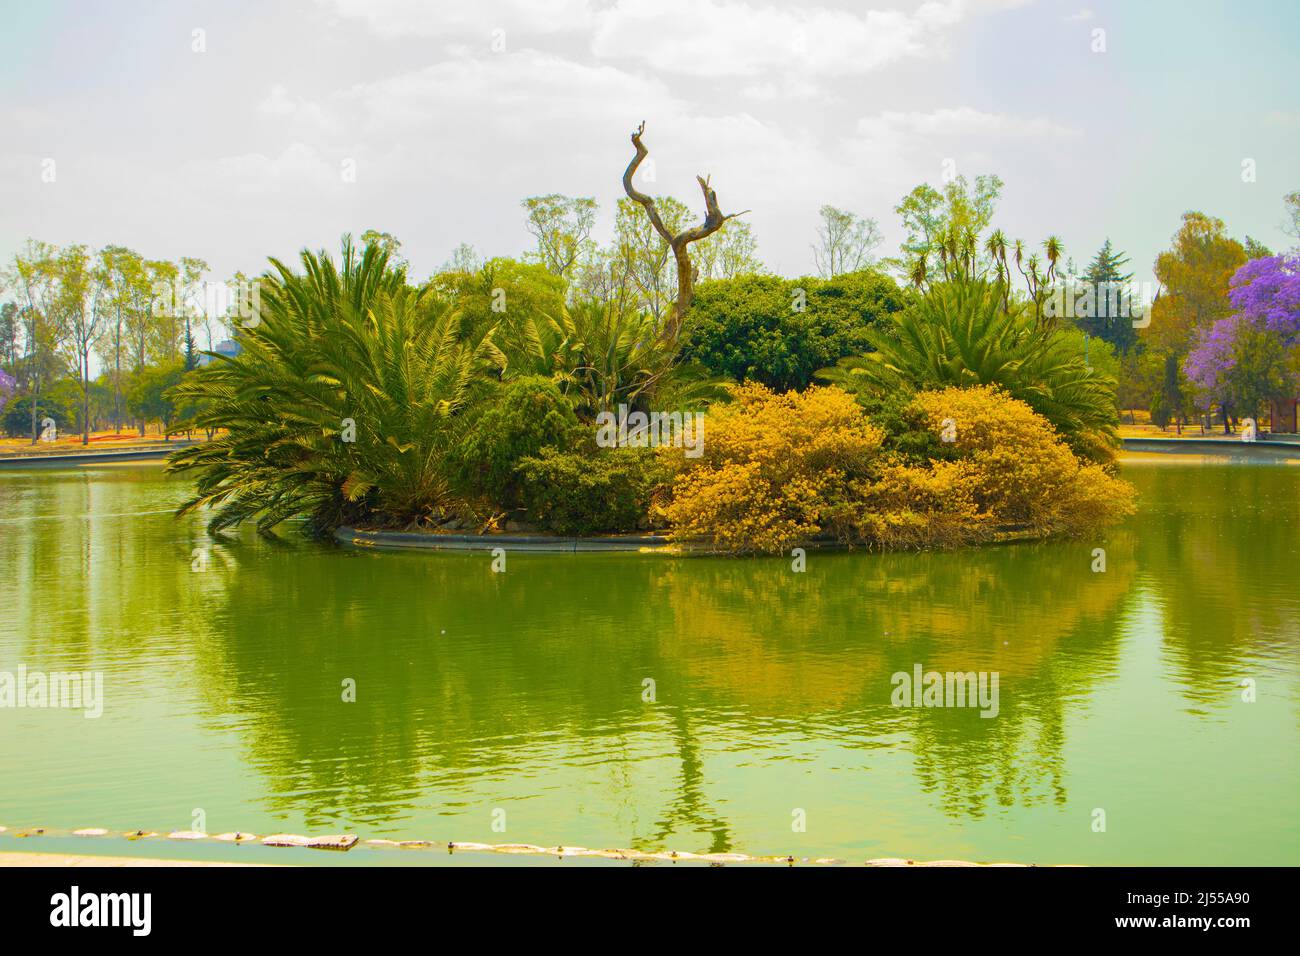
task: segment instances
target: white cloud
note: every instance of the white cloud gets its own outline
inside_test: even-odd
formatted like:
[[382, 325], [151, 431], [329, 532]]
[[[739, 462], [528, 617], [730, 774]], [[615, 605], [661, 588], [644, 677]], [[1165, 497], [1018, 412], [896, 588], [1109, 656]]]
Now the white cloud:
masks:
[[290, 95], [287, 87], [281, 84], [275, 84], [264, 99], [257, 106], [257, 114], [277, 124], [282, 128], [286, 126], [301, 133], [337, 135], [341, 129], [338, 123], [321, 104]]
[[264, 115], [275, 117], [291, 115], [295, 109], [295, 105], [288, 95], [287, 88], [277, 83], [272, 89], [265, 99], [258, 106], [258, 111]]
[[868, 10], [859, 12], [823, 7], [802, 8], [744, 3], [739, 0], [624, 0], [596, 15], [591, 49], [598, 57], [622, 61], [639, 60], [659, 70], [695, 76], [762, 76], [771, 71], [797, 72], [806, 76], [858, 75], [874, 71], [906, 58], [940, 54], [950, 30], [975, 13], [1018, 5], [1025, 0], [932, 0], [911, 13], [900, 10]]
[[206, 192], [244, 196], [283, 196], [286, 190], [296, 193], [309, 193], [340, 190], [345, 186], [341, 173], [343, 156], [332, 160], [325, 157], [313, 146], [297, 141], [274, 155], [251, 152], [209, 160], [193, 161], [181, 167], [181, 179], [203, 184]]
[[[786, 7], [773, 0], [602, 0], [594, 2], [439, 4], [406, 0], [319, 0], [316, 18], [267, 27], [290, 55], [247, 63], [205, 60], [222, 75], [177, 74], [170, 85], [151, 84], [128, 102], [144, 118], [149, 95], [163, 88], [206, 109], [177, 112], [163, 134], [154, 123], [105, 124], [94, 78], [104, 65], [89, 62], [81, 96], [32, 95], [0, 117], [9, 136], [0, 151], [0, 234], [97, 243], [123, 240], [151, 255], [201, 254], [218, 270], [258, 268], [268, 254], [283, 256], [304, 245], [334, 247], [341, 232], [377, 227], [399, 235], [418, 275], [437, 266], [460, 240], [487, 254], [517, 255], [529, 244], [519, 203], [526, 196], [549, 192], [595, 196], [601, 205], [598, 232], [606, 238], [631, 150], [629, 133], [642, 118], [657, 175], [652, 191], [676, 195], [701, 212], [696, 174], [710, 174], [724, 211], [747, 208], [766, 263], [791, 275], [808, 269], [818, 207], [828, 202], [880, 220], [888, 250], [900, 239], [893, 207], [919, 181], [937, 184], [947, 158], [965, 175], [995, 171], [1008, 182], [998, 224], [1026, 238], [1041, 233], [1046, 216], [1060, 232], [1085, 231], [1107, 198], [1096, 164], [1118, 161], [1080, 148], [1081, 130], [1099, 121], [1089, 109], [1036, 113], [1044, 102], [1069, 102], [1072, 88], [1047, 100], [1038, 88], [982, 84], [989, 54], [1013, 60], [1044, 17], [1008, 22], [1006, 31], [982, 31], [978, 49], [966, 57], [960, 43], [975, 19], [1023, 1], [820, 0]], [[1273, 115], [1258, 117], [1277, 137], [1293, 137], [1296, 113], [1284, 103]], [[40, 158], [58, 156], [58, 185], [39, 184]], [[1096, 202], [1047, 202], [1076, 189], [1094, 189]], [[313, 51], [347, 48], [347, 69]], [[492, 53], [489, 32], [506, 30], [506, 51]], [[356, 183], [342, 182], [340, 164], [355, 159]], [[1053, 23], [1074, 8], [1062, 5], [1044, 16]]]
[[584, 30], [590, 26], [592, 15], [591, 5], [585, 0], [471, 0], [467, 2], [449, 2], [445, 0], [318, 0], [322, 5], [342, 18], [362, 20], [375, 34], [391, 38], [413, 36], [452, 40], [475, 34], [482, 35], [486, 46], [493, 30], [504, 30], [508, 49], [510, 35], [515, 32], [549, 34]]
[[589, 52], [599, 59], [621, 63], [638, 62], [656, 70], [688, 76], [757, 77], [772, 71], [798, 72], [810, 76], [862, 75], [906, 58], [942, 54], [952, 31], [973, 16], [1021, 6], [1033, 0], [927, 0], [911, 11], [893, 8], [850, 10], [821, 5], [801, 7], [760, 0], [611, 0], [600, 4], [586, 0], [478, 0], [472, 3], [435, 3], [424, 0], [318, 0], [326, 8], [345, 20], [359, 20], [380, 37], [395, 38], [416, 36], [487, 51], [498, 30], [507, 50], [531, 44], [536, 36], [567, 34], [589, 42]]
[[356, 87], [334, 98], [334, 107], [353, 110], [369, 129], [438, 127], [447, 132], [492, 129], [511, 136], [542, 134], [559, 137], [557, 144], [537, 143], [538, 149], [553, 145], [571, 149], [575, 145], [564, 132], [574, 122], [589, 126], [593, 120], [621, 117], [623, 126], [649, 111], [672, 111], [683, 107], [660, 81], [638, 76], [608, 65], [588, 65], [532, 50], [476, 58], [464, 53], [421, 69]]
[[740, 96], [751, 100], [770, 103], [792, 101], [820, 97], [825, 101], [828, 97], [824, 90], [816, 84], [792, 77], [788, 77], [779, 82], [761, 81], [746, 85], [740, 91]]
[[864, 137], [878, 136], [887, 140], [914, 140], [918, 137], [928, 140], [982, 137], [997, 137], [1047, 139], [1070, 139], [1081, 135], [1077, 129], [1046, 118], [1022, 117], [1003, 113], [987, 112], [965, 106], [956, 108], [942, 108], [927, 112], [906, 112], [886, 111], [875, 116], [858, 120], [857, 131]]

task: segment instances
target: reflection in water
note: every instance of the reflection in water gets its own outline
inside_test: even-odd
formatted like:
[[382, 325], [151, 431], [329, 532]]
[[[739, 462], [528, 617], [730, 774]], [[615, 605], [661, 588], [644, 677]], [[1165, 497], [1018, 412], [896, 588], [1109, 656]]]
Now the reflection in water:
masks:
[[[377, 553], [243, 533], [212, 541], [197, 521], [174, 521], [167, 512], [185, 495], [185, 485], [148, 468], [0, 474], [0, 556], [9, 586], [0, 598], [0, 664], [104, 670], [109, 709], [90, 731], [49, 712], [0, 712], [17, 732], [0, 736], [0, 761], [22, 784], [0, 793], [0, 814], [62, 825], [179, 826], [196, 806], [236, 827], [354, 828], [369, 835], [693, 849], [851, 854], [864, 847], [920, 855], [929, 840], [936, 854], [1164, 862], [1118, 838], [1101, 845], [1073, 820], [1093, 806], [1142, 798], [1149, 825], [1195, 830], [1199, 812], [1186, 799], [1217, 752], [1294, 753], [1298, 603], [1290, 585], [1300, 516], [1290, 469], [1273, 467], [1131, 469], [1143, 497], [1140, 515], [1102, 540], [995, 547], [955, 554], [811, 554], [805, 574], [779, 559], [511, 555], [506, 574], [493, 574], [486, 556]], [[890, 707], [891, 675], [923, 669], [1000, 674], [999, 716], [984, 720], [976, 709]], [[1284, 820], [1298, 778], [1293, 758], [1274, 759], [1275, 777], [1252, 791], [1259, 815]], [[1295, 863], [1296, 837], [1267, 844], [1245, 826], [1222, 839], [1255, 862], [1265, 846]], [[1270, 701], [1243, 712], [1235, 688], [1244, 675], [1270, 685]], [[792, 810], [808, 808], [808, 834], [791, 832]], [[1132, 760], [1167, 762], [1133, 780]], [[1092, 548], [1105, 547], [1107, 571], [1092, 573]], [[490, 829], [496, 808], [507, 811], [507, 834]], [[344, 681], [355, 681], [356, 703], [343, 701]], [[641, 699], [645, 679], [654, 680], [655, 701]]]

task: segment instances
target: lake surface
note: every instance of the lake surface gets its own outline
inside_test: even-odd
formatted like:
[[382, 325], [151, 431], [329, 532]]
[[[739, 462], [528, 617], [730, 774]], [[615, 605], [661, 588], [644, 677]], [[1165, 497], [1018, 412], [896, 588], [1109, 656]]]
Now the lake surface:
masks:
[[[102, 671], [103, 715], [94, 720], [73, 709], [0, 708], [0, 825], [188, 830], [201, 808], [208, 831], [350, 833], [372, 837], [774, 854], [1099, 864], [1300, 864], [1300, 469], [1282, 464], [1188, 464], [1169, 458], [1124, 465], [1141, 494], [1139, 515], [1095, 540], [919, 554], [809, 554], [806, 573], [793, 573], [789, 560], [621, 555], [508, 555], [506, 573], [493, 573], [488, 555], [382, 553], [244, 532], [213, 541], [198, 520], [171, 517], [188, 486], [152, 465], [0, 473], [0, 671]], [[998, 673], [999, 709], [992, 719], [971, 708], [892, 707], [893, 674], [924, 670]], [[1106, 571], [1094, 573], [1094, 548], [1105, 548]], [[345, 681], [355, 681], [355, 702], [343, 701]]]

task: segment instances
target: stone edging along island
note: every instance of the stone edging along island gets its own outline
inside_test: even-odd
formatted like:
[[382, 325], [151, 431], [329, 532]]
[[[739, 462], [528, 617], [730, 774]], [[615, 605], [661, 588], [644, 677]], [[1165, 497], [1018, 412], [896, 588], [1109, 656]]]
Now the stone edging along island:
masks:
[[[335, 530], [334, 537], [341, 543], [362, 548], [439, 551], [490, 552], [497, 548], [540, 553], [621, 553], [655, 554], [668, 556], [701, 555], [727, 556], [733, 554], [706, 541], [672, 541], [665, 535], [615, 535], [580, 537], [537, 534], [477, 534], [369, 530], [342, 527]], [[995, 539], [987, 544], [1006, 544], [1042, 539], [1021, 526], [1009, 526], [999, 530]], [[811, 551], [851, 551], [848, 545], [833, 538], [799, 541], [791, 547]]]
[[[341, 542], [359, 547], [474, 552], [490, 551], [496, 548], [547, 553], [614, 552], [674, 555], [693, 553], [723, 553], [707, 543], [674, 542], [664, 535], [612, 535], [580, 537], [538, 534], [499, 534], [483, 535], [456, 533], [412, 532], [366, 530], [342, 527], [334, 531], [334, 537]], [[812, 549], [843, 548], [836, 541], [802, 543], [798, 546]]]

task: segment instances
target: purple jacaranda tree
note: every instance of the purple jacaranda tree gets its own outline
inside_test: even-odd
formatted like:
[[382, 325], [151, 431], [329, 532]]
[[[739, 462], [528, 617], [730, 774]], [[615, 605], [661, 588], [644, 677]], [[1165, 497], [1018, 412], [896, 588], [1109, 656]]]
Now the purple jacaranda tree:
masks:
[[1201, 333], [1195, 346], [1184, 361], [1184, 371], [1189, 381], [1197, 388], [1202, 407], [1208, 409], [1210, 404], [1224, 402], [1227, 398], [1227, 382], [1236, 360], [1236, 351], [1234, 346], [1244, 319], [1239, 315], [1234, 315], [1217, 322]]
[[17, 384], [14, 378], [2, 370], [0, 370], [0, 414], [2, 414], [9, 401], [17, 389]]
[[[1296, 386], [1295, 378], [1280, 367], [1278, 348], [1257, 348], [1260, 335], [1275, 336], [1280, 349], [1291, 350], [1300, 342], [1300, 256], [1291, 254], [1254, 259], [1239, 268], [1230, 282], [1229, 298], [1237, 312], [1203, 330], [1184, 363], [1185, 374], [1198, 390], [1203, 408], [1216, 403], [1226, 408], [1238, 398], [1238, 383], [1265, 378], [1293, 391]], [[1237, 368], [1244, 355], [1259, 358], [1269, 356], [1268, 369]]]
[[1250, 321], [1259, 323], [1268, 331], [1280, 334], [1289, 346], [1300, 336], [1300, 253], [1259, 258], [1251, 260], [1237, 270], [1230, 283], [1229, 299], [1241, 316]]

